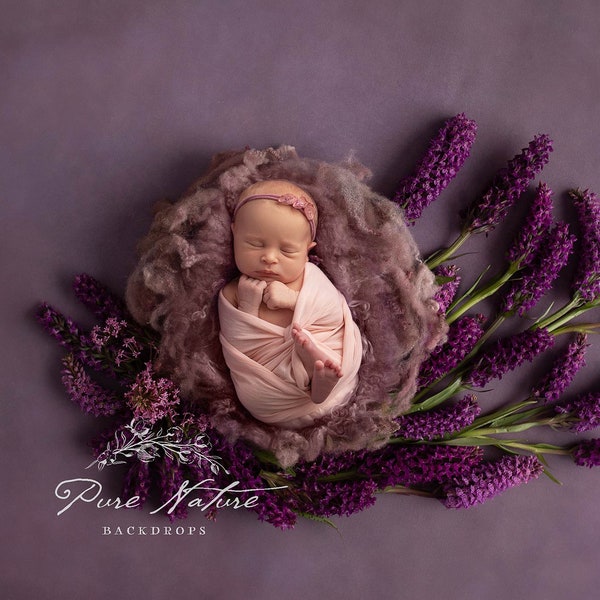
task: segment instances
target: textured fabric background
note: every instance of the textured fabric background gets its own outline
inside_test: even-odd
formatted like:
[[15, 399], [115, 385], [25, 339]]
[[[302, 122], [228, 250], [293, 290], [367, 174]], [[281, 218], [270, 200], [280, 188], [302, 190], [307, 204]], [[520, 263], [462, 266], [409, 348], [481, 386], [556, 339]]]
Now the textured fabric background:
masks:
[[[357, 598], [527, 598], [534, 600], [596, 597], [599, 583], [600, 472], [573, 467], [568, 460], [552, 460], [553, 473], [565, 483], [561, 488], [545, 477], [468, 512], [450, 512], [433, 500], [384, 496], [367, 512], [337, 522], [341, 534], [316, 523], [304, 522], [285, 534], [245, 513], [227, 512], [214, 523], [194, 514], [183, 525], [206, 526], [206, 536], [102, 536], [103, 527], [169, 526], [165, 516], [79, 505], [59, 517], [54, 489], [61, 480], [92, 476], [104, 482], [104, 497], [119, 495], [119, 478], [108, 472], [84, 471], [91, 458], [85, 443], [99, 426], [66, 399], [58, 375], [61, 352], [33, 321], [35, 303], [44, 299], [85, 321], [87, 313], [74, 301], [69, 285], [74, 274], [87, 271], [121, 292], [135, 260], [135, 243], [148, 229], [155, 200], [177, 196], [203, 171], [211, 154], [228, 148], [291, 144], [303, 155], [326, 160], [342, 159], [352, 151], [373, 170], [372, 187], [387, 196], [410, 170], [443, 120], [462, 111], [480, 124], [472, 156], [455, 182], [413, 230], [424, 253], [452, 239], [457, 226], [456, 210], [484, 189], [491, 175], [538, 133], [549, 133], [556, 147], [542, 177], [556, 192], [557, 216], [573, 216], [563, 192], [574, 185], [600, 190], [600, 5], [594, 0], [481, 1], [365, 0], [81, 1], [0, 0], [0, 264], [2, 279], [1, 439], [2, 481], [0, 596], [11, 600], [73, 598]], [[508, 236], [499, 231], [469, 244], [462, 270], [475, 273], [498, 255]], [[522, 393], [526, 381], [519, 374], [495, 383], [485, 402]], [[597, 386], [598, 342], [572, 389]], [[538, 376], [545, 369], [543, 360], [533, 366]]]

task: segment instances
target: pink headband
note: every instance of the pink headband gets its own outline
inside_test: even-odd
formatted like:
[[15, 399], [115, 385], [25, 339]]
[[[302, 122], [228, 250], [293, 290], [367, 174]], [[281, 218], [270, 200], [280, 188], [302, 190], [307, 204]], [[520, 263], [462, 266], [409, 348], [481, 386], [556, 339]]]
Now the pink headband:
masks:
[[299, 196], [290, 193], [281, 195], [267, 194], [262, 194], [250, 195], [239, 202], [234, 211], [233, 220], [241, 207], [247, 203], [254, 200], [265, 199], [273, 200], [281, 204], [287, 205], [301, 212], [307, 220], [310, 226], [311, 235], [311, 239], [315, 240], [316, 230], [315, 219], [316, 211], [314, 205], [303, 196]]

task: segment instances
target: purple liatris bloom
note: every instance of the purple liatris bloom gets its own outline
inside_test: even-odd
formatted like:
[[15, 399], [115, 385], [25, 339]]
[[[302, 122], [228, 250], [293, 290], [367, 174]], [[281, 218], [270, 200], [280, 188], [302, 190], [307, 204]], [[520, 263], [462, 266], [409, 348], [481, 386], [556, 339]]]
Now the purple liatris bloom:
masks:
[[543, 467], [537, 458], [532, 456], [510, 455], [493, 462], [486, 462], [474, 467], [470, 473], [456, 478], [442, 486], [445, 496], [440, 500], [448, 508], [468, 508], [484, 502], [510, 488], [527, 482], [538, 477], [543, 471]]
[[176, 411], [180, 401], [179, 390], [171, 380], [164, 378], [157, 377], [153, 370], [151, 363], [147, 363], [145, 369], [139, 373], [134, 382], [124, 396], [127, 403], [133, 412], [134, 416], [145, 420], [152, 424], [165, 417], [172, 419], [176, 417]]
[[313, 478], [305, 480], [301, 488], [301, 493], [309, 499], [309, 505], [305, 511], [321, 517], [338, 516], [349, 516], [372, 506], [376, 502], [377, 483], [371, 479], [353, 479], [342, 481], [334, 481], [322, 482]]
[[586, 302], [590, 302], [600, 297], [600, 201], [593, 192], [586, 190], [572, 192], [571, 196], [578, 211], [578, 219], [581, 231], [581, 255], [573, 285], [575, 291]]
[[183, 472], [184, 467], [175, 460], [165, 455], [158, 463], [158, 469], [160, 496], [161, 504], [164, 506], [170, 520], [183, 519], [187, 517], [187, 505], [185, 501], [171, 500], [177, 493], [186, 479]]
[[115, 414], [124, 404], [122, 399], [114, 393], [106, 389], [92, 379], [86, 372], [83, 365], [70, 353], [63, 358], [62, 381], [71, 400], [77, 404], [84, 412], [97, 416], [105, 416]]
[[482, 448], [474, 446], [426, 445], [411, 445], [389, 444], [384, 448], [376, 452], [369, 452], [364, 454], [358, 467], [359, 474], [377, 481], [379, 489], [384, 489], [391, 486], [425, 486], [433, 484], [438, 484], [471, 471], [482, 460]]
[[600, 438], [586, 440], [577, 444], [570, 450], [574, 461], [579, 466], [583, 466], [591, 468], [596, 466], [600, 466]]
[[449, 327], [447, 343], [436, 348], [428, 359], [421, 364], [418, 383], [420, 388], [426, 387], [444, 376], [461, 362], [475, 346], [483, 334], [482, 324], [484, 320], [483, 314], [474, 316], [466, 316], [458, 320]]
[[423, 210], [436, 199], [456, 175], [469, 155], [471, 147], [475, 139], [477, 128], [475, 121], [468, 119], [464, 114], [460, 114], [447, 121], [432, 140], [424, 157], [418, 165], [415, 174], [405, 178], [400, 182], [398, 190], [394, 197], [394, 201], [404, 208], [407, 221], [413, 222], [421, 216]]
[[270, 485], [267, 479], [261, 475], [262, 468], [253, 452], [242, 442], [231, 445], [217, 439], [215, 446], [218, 452], [227, 463], [232, 480], [240, 482], [239, 489], [265, 491], [243, 492], [235, 495], [242, 503], [253, 496], [258, 496], [258, 502], [251, 510], [257, 513], [259, 520], [268, 522], [281, 529], [290, 529], [295, 525], [297, 517], [294, 511], [297, 504], [296, 499], [286, 490], [274, 490], [269, 488], [287, 484]]
[[507, 253], [507, 260], [512, 263], [517, 263], [522, 266], [529, 264], [537, 252], [541, 244], [545, 234], [552, 224], [552, 190], [542, 182], [538, 187], [525, 222]]
[[576, 374], [585, 364], [585, 356], [587, 345], [587, 336], [584, 334], [579, 334], [574, 342], [569, 345], [565, 353], [556, 360], [552, 368], [532, 390], [531, 397], [543, 399], [546, 402], [552, 402], [558, 399], [563, 392], [572, 382]]
[[440, 287], [433, 298], [438, 302], [440, 312], [445, 313], [452, 302], [460, 286], [461, 278], [457, 273], [458, 269], [456, 265], [449, 265], [439, 267], [435, 270], [436, 280], [440, 285]]
[[357, 474], [357, 469], [364, 452], [354, 454], [348, 452], [337, 455], [321, 455], [314, 463], [302, 463], [296, 470], [296, 479], [298, 483], [295, 493], [299, 500], [298, 507], [301, 512], [307, 512], [322, 517], [328, 517], [333, 515], [348, 516], [372, 506], [376, 500], [375, 494], [378, 488], [377, 482], [372, 478], [365, 478]]
[[429, 411], [413, 413], [397, 418], [398, 428], [395, 435], [401, 438], [413, 440], [431, 440], [443, 437], [471, 425], [480, 412], [480, 408], [474, 395], [469, 395], [454, 404], [447, 404]]
[[556, 413], [562, 415], [566, 415], [565, 423], [570, 430], [578, 433], [588, 431], [600, 426], [600, 392], [581, 394], [572, 400], [558, 404], [553, 407]]
[[517, 313], [521, 316], [534, 307], [543, 295], [551, 289], [552, 285], [562, 269], [566, 264], [572, 251], [575, 240], [574, 236], [570, 234], [568, 224], [559, 222], [554, 228], [545, 234], [542, 244], [532, 262], [519, 278], [514, 283], [502, 300], [500, 311], [504, 313]]
[[492, 230], [506, 215], [509, 209], [527, 188], [530, 182], [549, 160], [549, 155], [552, 150], [552, 142], [546, 134], [536, 136], [521, 153], [508, 162], [507, 166], [499, 171], [492, 182], [491, 186], [481, 199], [477, 199], [464, 211], [463, 232], [482, 232]]
[[489, 347], [463, 378], [464, 384], [482, 387], [493, 379], [501, 379], [506, 373], [515, 369], [526, 361], [531, 361], [539, 354], [553, 346], [555, 337], [544, 328], [526, 330], [511, 337], [500, 339]]
[[76, 297], [100, 319], [104, 320], [112, 317], [120, 320], [124, 318], [127, 312], [122, 300], [111, 292], [103, 285], [92, 277], [86, 274], [80, 274], [74, 280], [73, 287]]
[[128, 471], [124, 481], [123, 492], [123, 498], [125, 501], [136, 496], [140, 499], [136, 508], [142, 508], [150, 493], [151, 482], [150, 463], [137, 460], [133, 462]]
[[73, 320], [65, 316], [47, 303], [43, 303], [37, 308], [36, 317], [38, 321], [54, 339], [58, 341], [61, 346], [73, 350], [79, 349], [81, 345], [82, 333], [79, 327], [75, 324]]

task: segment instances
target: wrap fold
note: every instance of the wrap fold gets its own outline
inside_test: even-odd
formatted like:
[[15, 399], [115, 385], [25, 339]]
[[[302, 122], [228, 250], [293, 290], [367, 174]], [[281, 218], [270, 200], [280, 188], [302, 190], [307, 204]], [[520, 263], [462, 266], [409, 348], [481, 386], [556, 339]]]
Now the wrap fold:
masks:
[[315, 419], [331, 412], [335, 407], [343, 405], [350, 397], [358, 384], [358, 373], [362, 357], [362, 345], [360, 332], [353, 320], [346, 300], [320, 269], [311, 263], [306, 263], [303, 282], [294, 311], [292, 323], [298, 324], [323, 353], [342, 366], [342, 376], [325, 401], [320, 404], [312, 403], [310, 393], [310, 377], [295, 349], [295, 341], [292, 335], [292, 325], [281, 327], [237, 309], [219, 293], [220, 338], [226, 363], [229, 368], [239, 400], [256, 419], [269, 424], [295, 429], [311, 425]]

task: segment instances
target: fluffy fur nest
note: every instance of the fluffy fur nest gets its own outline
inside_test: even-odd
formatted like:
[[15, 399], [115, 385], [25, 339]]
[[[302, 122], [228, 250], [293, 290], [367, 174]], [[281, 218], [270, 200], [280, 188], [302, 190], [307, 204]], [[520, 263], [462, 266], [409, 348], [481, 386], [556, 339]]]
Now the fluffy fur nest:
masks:
[[[139, 244], [139, 261], [128, 282], [126, 297], [133, 318], [158, 330], [162, 337], [156, 367], [178, 383], [184, 395], [209, 414], [214, 427], [231, 441], [243, 439], [274, 453], [284, 467], [301, 459], [313, 461], [320, 453], [380, 447], [395, 430], [395, 418], [407, 409], [414, 394], [420, 364], [445, 336], [446, 324], [433, 298], [435, 289], [433, 273], [420, 261], [418, 249], [404, 222], [401, 209], [387, 199], [373, 192], [364, 182], [370, 171], [354, 161], [336, 165], [299, 157], [293, 147], [283, 146], [276, 149], [236, 151], [215, 155], [206, 173], [175, 203], [159, 203], [149, 234]], [[237, 399], [219, 344], [218, 291], [237, 274], [232, 251], [231, 217], [239, 195], [249, 184], [266, 179], [285, 179], [295, 182], [313, 197], [319, 209], [318, 242], [312, 258], [345, 296], [363, 337], [364, 356], [359, 373], [359, 384], [349, 402], [303, 430], [286, 430], [254, 420]]]

